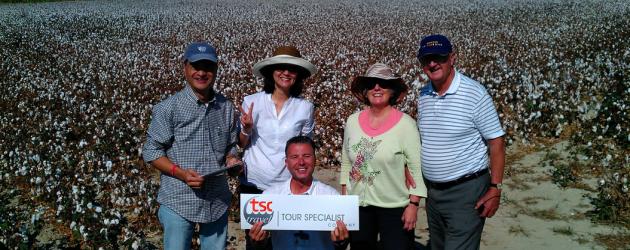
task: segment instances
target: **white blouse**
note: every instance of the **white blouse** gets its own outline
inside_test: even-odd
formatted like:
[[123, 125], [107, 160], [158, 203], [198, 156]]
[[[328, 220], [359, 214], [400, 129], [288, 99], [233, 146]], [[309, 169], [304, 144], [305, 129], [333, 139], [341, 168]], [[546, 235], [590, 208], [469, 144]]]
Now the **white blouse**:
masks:
[[241, 180], [244, 184], [249, 185], [253, 184], [259, 189], [264, 190], [277, 183], [282, 183], [290, 178], [291, 176], [284, 163], [286, 142], [291, 138], [298, 135], [312, 136], [314, 128], [314, 107], [312, 103], [304, 99], [300, 98], [290, 97], [284, 104], [278, 116], [270, 94], [264, 92], [260, 92], [245, 97], [242, 105], [244, 112], [252, 112], [248, 110], [252, 102], [254, 103], [252, 116], [253, 120], [253, 128], [250, 137], [250, 143], [245, 150], [244, 157], [244, 161], [247, 167], [245, 172], [246, 180]]

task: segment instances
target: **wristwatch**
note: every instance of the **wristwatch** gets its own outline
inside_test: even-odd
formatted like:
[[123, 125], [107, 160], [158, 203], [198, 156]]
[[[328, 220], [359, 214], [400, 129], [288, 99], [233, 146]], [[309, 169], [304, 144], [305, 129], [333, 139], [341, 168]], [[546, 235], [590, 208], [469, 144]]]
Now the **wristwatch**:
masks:
[[492, 187], [496, 188], [500, 190], [502, 189], [503, 185], [502, 183], [490, 183], [490, 187]]

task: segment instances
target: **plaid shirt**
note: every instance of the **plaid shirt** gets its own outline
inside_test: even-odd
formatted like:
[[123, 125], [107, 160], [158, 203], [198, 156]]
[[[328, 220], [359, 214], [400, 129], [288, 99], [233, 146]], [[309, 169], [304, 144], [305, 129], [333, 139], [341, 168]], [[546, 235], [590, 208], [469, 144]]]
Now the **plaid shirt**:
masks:
[[[184, 169], [193, 169], [202, 176], [224, 167], [227, 153], [236, 155], [237, 132], [236, 119], [234, 105], [222, 95], [215, 93], [214, 98], [207, 105], [199, 101], [190, 86], [186, 85], [184, 89], [157, 104], [153, 109], [152, 118], [147, 134], [147, 139], [143, 149], [143, 157], [146, 162], [150, 162], [164, 156]], [[189, 221], [203, 223], [216, 221], [226, 212], [230, 203], [231, 197], [225, 173], [205, 177], [203, 187], [199, 189], [192, 189], [184, 182], [167, 174], [161, 173], [161, 182], [157, 200], [160, 204], [168, 207]]]

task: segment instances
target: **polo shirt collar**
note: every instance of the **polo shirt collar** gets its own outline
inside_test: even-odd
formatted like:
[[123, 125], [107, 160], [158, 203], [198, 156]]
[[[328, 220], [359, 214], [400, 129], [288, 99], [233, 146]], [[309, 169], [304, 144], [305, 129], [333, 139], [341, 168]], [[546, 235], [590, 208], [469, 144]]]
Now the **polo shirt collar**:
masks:
[[[458, 71], [454, 69], [455, 70], [455, 74], [453, 79], [449, 87], [445, 93], [445, 95], [450, 94], [455, 94], [459, 88], [461, 80], [461, 75]], [[427, 94], [429, 93], [433, 95], [438, 95], [437, 91], [435, 90], [431, 81], [430, 80], [426, 87], [422, 89], [421, 94]]]
[[455, 72], [454, 77], [449, 88], [446, 92], [445, 94], [455, 94], [459, 88], [461, 79], [461, 75], [456, 69]]

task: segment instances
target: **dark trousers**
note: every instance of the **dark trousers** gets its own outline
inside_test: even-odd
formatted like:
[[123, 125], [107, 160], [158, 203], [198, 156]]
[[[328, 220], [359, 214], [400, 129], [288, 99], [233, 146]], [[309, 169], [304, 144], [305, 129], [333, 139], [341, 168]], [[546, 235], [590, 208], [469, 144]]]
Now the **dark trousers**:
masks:
[[476, 203], [483, 194], [487, 191], [490, 181], [490, 175], [487, 173], [474, 179], [446, 188], [438, 188], [432, 187], [430, 183], [427, 184], [428, 190], [428, 197], [426, 201], [427, 216], [430, 236], [430, 245], [432, 250], [479, 249], [481, 236], [483, 228], [486, 219], [479, 216], [481, 210], [474, 209]]
[[380, 243], [385, 250], [399, 250], [412, 249], [414, 242], [414, 230], [408, 231], [403, 229], [404, 225], [401, 218], [405, 208], [384, 208], [372, 206], [359, 207], [359, 219], [360, 231], [350, 231], [350, 249], [378, 249], [377, 237], [380, 236]]
[[[249, 231], [251, 231], [247, 229], [246, 231], [245, 229], [246, 246], [246, 250], [269, 250], [273, 249], [270, 238], [264, 245], [254, 245], [249, 236]], [[261, 194], [263, 191], [254, 186], [242, 185], [240, 185], [239, 188], [241, 195], [242, 193], [249, 194]]]

